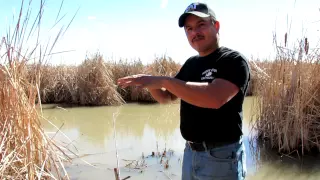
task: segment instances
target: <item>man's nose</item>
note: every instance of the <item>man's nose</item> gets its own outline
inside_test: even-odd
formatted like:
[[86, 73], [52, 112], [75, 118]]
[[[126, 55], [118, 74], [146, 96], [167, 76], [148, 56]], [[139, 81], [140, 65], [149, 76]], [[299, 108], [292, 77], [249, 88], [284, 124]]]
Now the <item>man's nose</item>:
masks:
[[193, 37], [195, 37], [198, 33], [199, 35], [199, 31], [200, 32], [198, 28], [194, 28], [194, 30], [193, 28], [190, 34], [192, 38]]

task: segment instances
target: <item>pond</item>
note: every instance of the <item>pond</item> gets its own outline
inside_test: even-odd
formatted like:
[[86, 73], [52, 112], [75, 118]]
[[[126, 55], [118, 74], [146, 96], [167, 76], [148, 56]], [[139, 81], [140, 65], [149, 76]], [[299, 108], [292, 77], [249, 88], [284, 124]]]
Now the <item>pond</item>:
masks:
[[[181, 179], [181, 165], [185, 141], [180, 134], [179, 123], [179, 104], [161, 105], [157, 104], [145, 105], [132, 103], [117, 107], [108, 106], [102, 107], [89, 107], [63, 108], [53, 105], [45, 105], [43, 109], [44, 115], [50, 122], [43, 120], [43, 125], [46, 133], [54, 137], [57, 142], [79, 156], [73, 159], [72, 163], [66, 164], [66, 168], [69, 174], [71, 179], [77, 179], [81, 180], [92, 179], [115, 179], [113, 168], [117, 167], [119, 162], [121, 180], [127, 177], [131, 180], [136, 179], [142, 180], [149, 179]], [[320, 158], [308, 156], [303, 158], [303, 161], [289, 156], [279, 156], [275, 153], [264, 148], [264, 146], [256, 144], [248, 140], [251, 134], [250, 124], [250, 120], [252, 116], [252, 107], [253, 97], [246, 97], [244, 105], [244, 128], [247, 163], [248, 179], [320, 179], [320, 174], [318, 170], [320, 167]], [[161, 156], [156, 156], [158, 153], [162, 154], [166, 149], [166, 156], [161, 158]], [[61, 131], [56, 133], [58, 127]], [[70, 151], [70, 156], [75, 157]], [[154, 151], [155, 156], [152, 156]], [[53, 123], [57, 128], [52, 125]]]

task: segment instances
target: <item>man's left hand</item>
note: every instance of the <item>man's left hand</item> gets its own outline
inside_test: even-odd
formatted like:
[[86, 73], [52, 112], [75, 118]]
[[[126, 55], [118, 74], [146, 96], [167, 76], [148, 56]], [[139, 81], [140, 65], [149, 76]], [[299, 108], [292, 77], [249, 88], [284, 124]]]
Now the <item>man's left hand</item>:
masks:
[[154, 76], [143, 74], [136, 74], [138, 75], [134, 75], [125, 77], [118, 79], [118, 85], [123, 88], [130, 86], [136, 86], [140, 88], [148, 88], [149, 90], [156, 89], [161, 89], [163, 86], [163, 81], [164, 81], [166, 77], [160, 76]]

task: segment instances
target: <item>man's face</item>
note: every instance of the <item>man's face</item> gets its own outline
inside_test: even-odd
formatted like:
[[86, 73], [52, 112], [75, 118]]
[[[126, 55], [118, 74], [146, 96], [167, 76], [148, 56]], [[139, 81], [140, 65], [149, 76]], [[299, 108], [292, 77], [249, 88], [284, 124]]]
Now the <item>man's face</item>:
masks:
[[186, 19], [184, 28], [189, 42], [192, 47], [201, 54], [206, 52], [206, 51], [210, 50], [216, 45], [217, 39], [217, 34], [219, 30], [219, 22], [216, 22], [216, 24], [212, 24], [214, 23], [209, 19], [211, 18], [201, 18], [197, 16], [193, 15], [189, 15]]

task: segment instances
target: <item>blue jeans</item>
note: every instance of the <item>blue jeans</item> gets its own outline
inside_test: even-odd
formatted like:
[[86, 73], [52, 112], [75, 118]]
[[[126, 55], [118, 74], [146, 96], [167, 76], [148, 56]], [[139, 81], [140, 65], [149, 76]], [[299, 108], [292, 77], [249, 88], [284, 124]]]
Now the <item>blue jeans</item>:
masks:
[[182, 171], [182, 180], [241, 180], [245, 179], [246, 173], [246, 161], [245, 148], [243, 142], [236, 142], [238, 143], [231, 144], [216, 148], [204, 151], [197, 152], [192, 150], [187, 142], [184, 152]]

